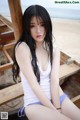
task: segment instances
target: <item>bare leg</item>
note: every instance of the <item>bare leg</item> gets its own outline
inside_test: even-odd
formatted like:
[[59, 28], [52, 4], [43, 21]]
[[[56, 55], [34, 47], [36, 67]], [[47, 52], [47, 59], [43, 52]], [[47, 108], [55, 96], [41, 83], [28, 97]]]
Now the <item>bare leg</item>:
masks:
[[27, 116], [29, 120], [72, 120], [70, 118], [66, 117], [66, 116], [59, 113], [58, 111], [52, 110], [42, 105], [29, 105], [31, 106], [27, 106], [25, 109], [26, 116]]
[[[62, 104], [61, 108], [63, 109], [61, 110], [63, 114], [67, 116], [73, 120], [80, 120], [80, 109], [76, 106], [75, 106], [73, 102], [72, 104], [72, 102], [69, 98], [65, 98], [65, 99]], [[60, 94], [62, 95], [63, 93], [64, 92], [60, 90]]]
[[67, 98], [63, 101], [62, 106], [62, 113], [69, 117], [73, 120], [80, 120], [80, 112], [79, 108], [78, 108], [74, 105], [70, 99]]

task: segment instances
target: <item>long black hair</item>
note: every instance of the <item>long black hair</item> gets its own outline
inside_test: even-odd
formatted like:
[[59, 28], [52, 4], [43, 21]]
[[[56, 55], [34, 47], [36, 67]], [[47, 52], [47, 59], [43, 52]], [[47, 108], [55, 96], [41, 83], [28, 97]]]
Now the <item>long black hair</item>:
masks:
[[[52, 55], [53, 57], [52, 53], [53, 49], [52, 40], [52, 25], [50, 17], [46, 9], [43, 7], [39, 5], [32, 5], [26, 9], [23, 15], [23, 32], [21, 37], [17, 43], [18, 45], [22, 43], [23, 42], [25, 42], [29, 47], [31, 52], [32, 58], [31, 65], [32, 63], [33, 69], [33, 70], [37, 78], [38, 82], [40, 82], [40, 75], [39, 70], [37, 64], [37, 60], [35, 52], [35, 48], [36, 49], [34, 40], [31, 36], [30, 31], [30, 25], [31, 19], [32, 17], [41, 18], [43, 21], [46, 32], [46, 35], [44, 41], [45, 41], [45, 45], [47, 45], [49, 49], [50, 56], [51, 66], [52, 64]], [[20, 70], [15, 57], [15, 49], [14, 51], [14, 57], [13, 72], [13, 79], [15, 80], [19, 74], [19, 72]], [[15, 46], [16, 48], [16, 45]]]

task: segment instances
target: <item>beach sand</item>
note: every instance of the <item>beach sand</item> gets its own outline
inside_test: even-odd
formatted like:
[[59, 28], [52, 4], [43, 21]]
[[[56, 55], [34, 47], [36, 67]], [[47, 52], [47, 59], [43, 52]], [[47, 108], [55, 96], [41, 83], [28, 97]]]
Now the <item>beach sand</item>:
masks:
[[56, 40], [56, 43], [59, 48], [64, 52], [70, 56], [72, 56], [70, 57], [80, 63], [80, 20], [73, 20], [69, 19], [71, 20], [67, 19], [58, 19], [54, 18], [56, 19], [52, 19], [53, 27], [53, 34]]
[[[80, 62], [80, 20], [66, 19], [52, 18], [53, 30], [53, 34], [56, 40], [55, 44], [56, 42], [56, 44], [60, 49], [61, 50], [67, 54], [73, 59], [77, 61], [79, 64]], [[11, 18], [9, 16], [5, 17], [11, 21]]]

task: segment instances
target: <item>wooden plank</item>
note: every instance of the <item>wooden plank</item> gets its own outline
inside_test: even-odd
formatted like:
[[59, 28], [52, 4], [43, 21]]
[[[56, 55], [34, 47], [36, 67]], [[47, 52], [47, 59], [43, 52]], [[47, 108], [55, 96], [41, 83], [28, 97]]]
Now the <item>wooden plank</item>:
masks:
[[7, 58], [9, 62], [13, 64], [13, 60], [12, 59], [4, 47], [3, 50], [3, 51]]
[[0, 34], [0, 43], [1, 45], [5, 45], [5, 44], [9, 43], [15, 39], [14, 36], [14, 35], [13, 31], [8, 31], [10, 32], [7, 32]]
[[[8, 113], [8, 115], [14, 114], [18, 112], [18, 111], [23, 105], [24, 100], [23, 102], [23, 96], [20, 97], [14, 100], [12, 100], [6, 103], [7, 104], [0, 105], [0, 111], [7, 111]], [[11, 118], [10, 120], [12, 120]], [[16, 120], [16, 119], [15, 118], [15, 120]]]
[[77, 96], [71, 99], [73, 101], [71, 102], [75, 102], [73, 103], [80, 108], [80, 95]]
[[5, 27], [5, 24], [4, 23], [0, 25], [0, 29], [2, 27]]
[[4, 89], [0, 90], [0, 105], [5, 103], [6, 102], [7, 102], [14, 99], [15, 98], [21, 97], [23, 95], [23, 91], [21, 83], [20, 83], [13, 85]]
[[[3, 20], [0, 20], [0, 26], [3, 25], [5, 24], [1, 21]], [[0, 16], [1, 18], [1, 14]]]
[[11, 22], [1, 15], [0, 14], [0, 19], [1, 23], [3, 23], [7, 25], [12, 31], [13, 29], [13, 27]]
[[16, 41], [14, 41], [8, 44], [5, 44], [4, 47], [6, 50], [11, 48], [14, 47], [15, 43], [16, 45]]
[[7, 27], [7, 25], [3, 25], [5, 26], [0, 26], [0, 34], [4, 33], [5, 32], [10, 31], [10, 29], [11, 28]]
[[4, 47], [2, 49], [9, 62], [10, 63], [7, 63], [3, 65], [0, 66], [0, 71], [2, 71], [6, 70], [10, 68], [12, 68], [13, 62], [12, 58], [10, 56]]
[[[20, 36], [21, 36], [23, 28], [22, 30], [22, 12], [21, 7], [20, 0], [8, 0], [8, 2], [10, 10], [11, 17], [14, 31], [15, 39], [16, 41], [19, 40]], [[16, 10], [16, 8], [17, 8], [17, 9]]]
[[16, 43], [14, 42], [12, 42], [12, 43], [4, 45], [1, 50], [2, 50], [6, 57], [7, 57], [8, 61], [9, 62], [2, 65], [0, 65], [0, 72], [8, 69], [12, 68], [13, 64], [13, 60], [12, 59], [7, 51], [9, 48], [14, 47], [12, 46]]
[[0, 72], [6, 70], [10, 69], [11, 68], [12, 68], [13, 63], [7, 63], [5, 64], [0, 66]]
[[73, 62], [74, 63], [68, 64], [64, 64], [60, 66], [60, 77], [59, 75], [60, 80], [65, 78], [79, 71], [80, 69], [80, 67]]
[[69, 58], [70, 60], [70, 56], [69, 56], [63, 52], [61, 50], [60, 52], [60, 63], [61, 65], [65, 63]]

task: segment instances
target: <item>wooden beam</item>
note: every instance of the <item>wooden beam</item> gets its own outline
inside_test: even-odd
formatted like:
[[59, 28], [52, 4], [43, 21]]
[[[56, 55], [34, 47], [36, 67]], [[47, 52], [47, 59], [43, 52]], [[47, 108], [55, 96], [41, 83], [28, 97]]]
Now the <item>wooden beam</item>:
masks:
[[70, 56], [69, 56], [63, 52], [61, 50], [60, 52], [60, 63], [61, 65], [65, 63], [69, 58], [70, 60]]
[[14, 32], [12, 31], [8, 31], [10, 32], [5, 32], [1, 34], [0, 35], [0, 43], [1, 45], [5, 45], [5, 44], [9, 43], [15, 39], [14, 36]]
[[14, 99], [15, 98], [21, 97], [23, 95], [23, 91], [21, 83], [16, 84], [9, 87], [5, 88], [1, 90], [0, 91], [0, 105], [5, 103], [6, 102], [7, 102]]
[[12, 68], [13, 62], [12, 58], [10, 56], [4, 46], [2, 49], [2, 50], [7, 58], [8, 59], [8, 63], [2, 64], [4, 65], [0, 65], [0, 71], [2, 71], [6, 70], [10, 68]]
[[80, 95], [77, 96], [71, 99], [73, 101], [71, 102], [75, 102], [73, 103], [80, 108]]
[[0, 72], [6, 70], [10, 69], [11, 68], [12, 68], [13, 63], [7, 63], [3, 65], [0, 65]]
[[8, 0], [10, 10], [12, 22], [14, 31], [15, 39], [15, 40], [19, 40], [20, 37], [22, 33], [22, 12], [20, 2], [20, 0]]
[[15, 43], [16, 45], [16, 41], [14, 41], [8, 44], [6, 44], [2, 47], [4, 47], [5, 50], [6, 48], [6, 50], [11, 48], [14, 47]]
[[0, 34], [2, 34], [2, 33], [10, 31], [10, 28], [6, 25], [2, 26], [0, 26]]
[[7, 58], [10, 63], [13, 63], [13, 61], [9, 54], [8, 53], [4, 47], [3, 50], [3, 51]]
[[1, 29], [6, 26], [5, 24], [1, 24], [0, 26], [0, 30]]
[[65, 78], [79, 71], [80, 69], [80, 67], [73, 62], [74, 63], [72, 63], [68, 65], [69, 64], [64, 64], [60, 66], [60, 77], [59, 75], [60, 80]]
[[1, 15], [0, 16], [0, 20], [2, 24], [0, 25], [6, 24], [12, 31], [13, 29], [13, 27], [11, 22]]

